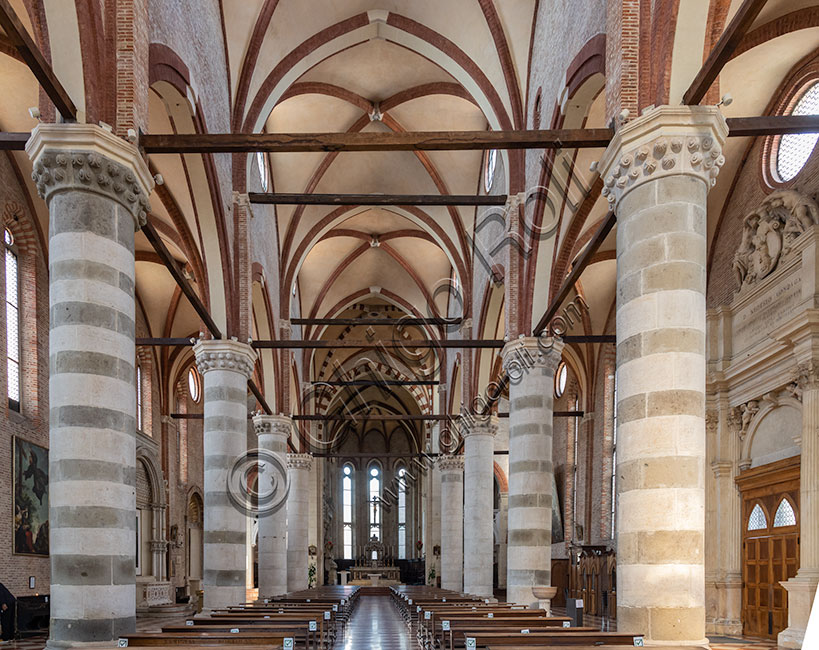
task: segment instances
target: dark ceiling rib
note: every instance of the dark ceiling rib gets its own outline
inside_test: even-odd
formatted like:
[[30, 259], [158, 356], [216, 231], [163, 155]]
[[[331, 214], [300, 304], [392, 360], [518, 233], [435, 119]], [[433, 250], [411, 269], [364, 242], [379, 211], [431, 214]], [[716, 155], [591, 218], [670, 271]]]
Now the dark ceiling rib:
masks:
[[51, 66], [25, 28], [8, 0], [0, 0], [0, 24], [5, 32], [9, 43], [13, 45], [59, 112], [66, 121], [76, 121], [77, 110], [69, 95], [56, 76]]
[[433, 380], [320, 380], [309, 382], [313, 385], [324, 386], [353, 387], [369, 387], [392, 386], [430, 386], [439, 385], [441, 381]]
[[440, 318], [436, 317], [424, 318], [408, 318], [294, 318], [289, 322], [293, 325], [367, 325], [390, 326], [399, 325], [403, 326], [428, 325], [459, 325], [462, 321], [461, 317], [455, 318]]
[[[430, 415], [404, 414], [393, 414], [381, 415], [377, 414], [359, 415], [354, 414], [342, 415], [337, 414], [329, 415], [301, 415], [297, 414], [289, 416], [293, 421], [333, 421], [337, 422], [376, 421], [456, 421], [462, 418], [459, 414], [451, 415], [434, 414]], [[193, 413], [171, 413], [171, 419], [189, 420], [200, 420], [204, 418], [203, 414]], [[553, 417], [564, 418], [581, 417], [585, 415], [584, 411], [578, 410], [576, 411], [553, 411]], [[509, 412], [500, 412], [495, 415], [500, 418], [509, 418]], [[476, 416], [472, 419], [479, 419], [481, 416]]]
[[607, 215], [587, 246], [581, 256], [573, 266], [571, 271], [564, 281], [548, 308], [533, 330], [536, 336], [541, 334], [549, 325], [551, 321], [556, 315], [563, 302], [575, 285], [578, 280], [613, 228], [616, 222], [616, 215], [612, 210]]
[[507, 200], [507, 195], [409, 195], [387, 194], [345, 194], [249, 193], [250, 203], [285, 205], [360, 206], [403, 206], [407, 205], [424, 206], [504, 206]]
[[767, 2], [767, 0], [745, 0], [739, 8], [721, 36], [683, 97], [683, 104], [692, 105], [699, 104], [704, 97], [724, 66], [729, 60]]

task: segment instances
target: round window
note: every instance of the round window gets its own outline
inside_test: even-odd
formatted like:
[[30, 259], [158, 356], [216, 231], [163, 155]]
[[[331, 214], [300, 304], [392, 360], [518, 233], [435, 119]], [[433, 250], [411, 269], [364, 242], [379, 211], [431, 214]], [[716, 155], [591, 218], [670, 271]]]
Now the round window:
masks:
[[200, 378], [198, 373], [195, 368], [189, 368], [188, 377], [188, 386], [191, 399], [195, 402], [199, 401], [201, 392], [200, 387]]
[[[788, 134], [780, 136], [775, 156], [775, 172], [780, 182], [788, 182], [795, 178], [803, 168], [812, 154], [819, 138], [819, 133], [803, 133], [799, 134]], [[802, 95], [788, 114], [800, 116], [819, 115], [819, 82], [814, 82]]]
[[561, 361], [555, 374], [555, 389], [554, 387], [555, 396], [559, 398], [564, 394], [567, 382], [567, 367], [565, 362]]

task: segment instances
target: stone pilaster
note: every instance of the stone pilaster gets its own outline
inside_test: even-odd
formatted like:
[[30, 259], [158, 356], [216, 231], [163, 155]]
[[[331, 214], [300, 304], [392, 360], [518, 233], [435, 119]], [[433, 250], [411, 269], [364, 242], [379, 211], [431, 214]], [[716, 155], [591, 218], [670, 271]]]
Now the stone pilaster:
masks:
[[552, 491], [552, 435], [554, 380], [554, 372], [561, 358], [563, 343], [559, 339], [527, 337], [508, 342], [502, 352], [504, 367], [509, 377], [509, 473], [507, 570], [506, 574], [507, 602], [530, 606], [537, 604], [540, 599], [533, 594], [533, 588], [551, 586], [551, 527], [553, 498]]
[[99, 126], [73, 124], [40, 124], [35, 128], [25, 148], [33, 163], [32, 179], [49, 208], [49, 297], [50, 501], [49, 505], [51, 577], [50, 594], [51, 617], [48, 647], [78, 646], [90, 642], [109, 642], [134, 629], [136, 600], [135, 575], [135, 433], [136, 429], [134, 255], [134, 232], [145, 222], [148, 197], [154, 183], [137, 149]]
[[288, 495], [287, 514], [287, 588], [288, 592], [306, 589], [308, 585], [308, 527], [310, 492], [310, 471], [312, 467], [313, 457], [309, 454], [297, 454], [289, 453], [287, 457], [290, 490]]
[[497, 432], [497, 417], [487, 415], [485, 419], [469, 423], [466, 428], [464, 438], [464, 551], [464, 592], [486, 598], [493, 598], [493, 548], [494, 544], [493, 517], [493, 497], [494, 471], [493, 467], [494, 437]]
[[617, 213], [617, 379], [618, 383], [617, 518], [618, 583], [617, 588], [618, 630], [645, 634], [649, 643], [706, 645], [704, 578], [705, 440], [705, 381], [706, 197], [724, 160], [721, 150], [728, 132], [726, 122], [716, 107], [663, 106], [651, 110], [619, 129], [600, 164], [605, 196]]
[[203, 380], [204, 412], [203, 428], [204, 472], [203, 586], [205, 611], [244, 602], [246, 598], [246, 545], [248, 505], [244, 501], [247, 497], [247, 486], [243, 485], [237, 470], [247, 452], [247, 380], [251, 376], [257, 353], [248, 345], [232, 340], [201, 340], [193, 347], [197, 365]]
[[441, 542], [441, 588], [461, 592], [463, 587], [463, 540], [464, 520], [463, 515], [464, 479], [463, 475], [464, 461], [462, 456], [444, 455], [438, 458], [436, 464], [441, 476], [441, 516], [440, 520]]
[[253, 417], [254, 428], [258, 438], [259, 455], [258, 494], [258, 585], [260, 598], [276, 596], [287, 592], [287, 493], [289, 489], [287, 462], [287, 442], [291, 434], [292, 421], [288, 416], [258, 414]]
[[800, 481], [800, 567], [796, 576], [782, 583], [788, 593], [788, 627], [778, 634], [778, 644], [785, 648], [802, 648], [813, 601], [819, 584], [819, 361], [811, 359], [798, 364], [798, 385], [802, 392], [802, 427]]

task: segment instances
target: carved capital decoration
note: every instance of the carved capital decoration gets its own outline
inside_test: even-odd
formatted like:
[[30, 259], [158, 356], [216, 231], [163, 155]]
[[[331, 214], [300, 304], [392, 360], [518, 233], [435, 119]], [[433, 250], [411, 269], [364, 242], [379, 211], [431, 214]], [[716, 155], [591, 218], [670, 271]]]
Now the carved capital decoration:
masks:
[[722, 477], [730, 477], [733, 467], [733, 463], [729, 461], [714, 461], [710, 464], [715, 477], [718, 479]]
[[26, 146], [26, 151], [33, 163], [32, 179], [40, 196], [48, 203], [57, 193], [78, 191], [97, 194], [117, 202], [129, 212], [134, 219], [135, 231], [145, 225], [149, 206], [149, 195], [153, 188], [153, 179], [137, 148], [102, 127], [88, 124], [49, 124], [41, 123], [34, 130]]
[[797, 370], [797, 386], [801, 391], [808, 390], [814, 390], [819, 389], [819, 360], [809, 360], [798, 365]]
[[553, 374], [561, 359], [564, 346], [563, 341], [559, 338], [542, 336], [544, 337], [521, 337], [506, 343], [501, 352], [503, 367], [513, 382], [519, 381], [529, 370], [536, 368], [547, 370]]
[[669, 176], [684, 175], [697, 177], [704, 181], [709, 189], [716, 183], [716, 178], [725, 162], [722, 148], [728, 133], [727, 125], [718, 108], [709, 106], [661, 106], [646, 112], [617, 131], [599, 166], [604, 185], [602, 192], [613, 210], [627, 193], [644, 182]]
[[290, 435], [292, 428], [292, 419], [283, 415], [276, 415], [258, 414], [253, 417], [254, 430], [257, 436], [268, 435], [274, 435], [286, 440]]
[[713, 436], [717, 433], [719, 422], [719, 415], [716, 410], [708, 409], [706, 411], [705, 418], [706, 432], [709, 436]]
[[437, 468], [442, 472], [448, 472], [457, 471], [462, 472], [464, 468], [464, 459], [462, 455], [443, 455], [438, 457], [436, 464]]
[[252, 376], [254, 365], [257, 355], [250, 345], [233, 340], [200, 340], [193, 347], [197, 366], [200, 373], [204, 374], [212, 370], [230, 370], [244, 374], [248, 378]]
[[810, 198], [792, 190], [780, 190], [769, 195], [758, 208], [745, 217], [740, 245], [735, 254], [732, 266], [738, 284], [741, 290], [758, 282], [772, 273], [778, 265], [789, 257], [795, 240], [803, 233], [819, 223], [819, 206]]
[[312, 468], [313, 459], [312, 455], [305, 453], [301, 454], [293, 453], [288, 453], [287, 458], [287, 463], [288, 469], [309, 470]]
[[462, 427], [462, 434], [464, 438], [481, 435], [494, 436], [497, 434], [498, 424], [498, 420], [497, 416], [486, 416], [479, 419], [465, 422], [465, 426]]

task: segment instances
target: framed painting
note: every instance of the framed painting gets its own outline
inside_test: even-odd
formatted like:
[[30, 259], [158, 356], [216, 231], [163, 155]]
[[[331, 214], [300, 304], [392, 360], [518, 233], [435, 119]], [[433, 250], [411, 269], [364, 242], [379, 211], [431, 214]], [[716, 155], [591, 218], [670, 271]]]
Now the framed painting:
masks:
[[14, 436], [13, 440], [14, 522], [13, 550], [14, 554], [49, 556], [49, 506], [48, 449]]

